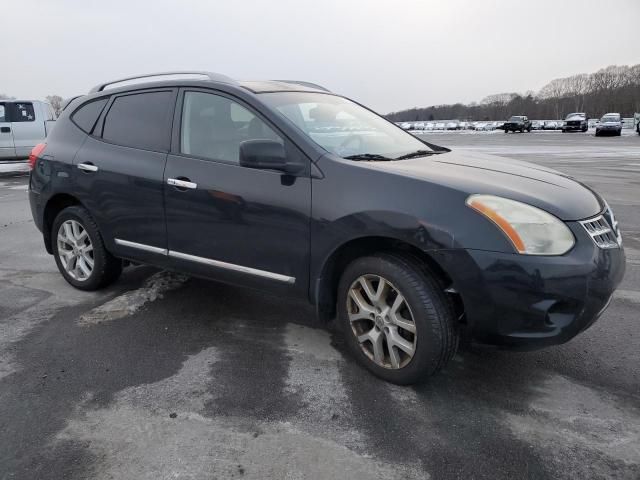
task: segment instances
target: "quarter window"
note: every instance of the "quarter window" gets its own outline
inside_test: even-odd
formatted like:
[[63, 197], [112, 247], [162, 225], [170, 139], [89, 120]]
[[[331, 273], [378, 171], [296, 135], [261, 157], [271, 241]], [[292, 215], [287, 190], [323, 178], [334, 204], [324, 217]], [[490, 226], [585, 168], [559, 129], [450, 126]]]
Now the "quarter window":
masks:
[[231, 100], [222, 96], [200, 92], [186, 92], [184, 98], [181, 131], [181, 152], [185, 154], [232, 163], [239, 164], [239, 152], [242, 141], [260, 139], [282, 140], [268, 125], [246, 108]]
[[74, 112], [71, 118], [76, 125], [86, 133], [91, 133], [101, 112], [108, 101], [108, 98], [104, 98], [86, 103]]
[[162, 91], [120, 96], [115, 99], [105, 118], [102, 136], [105, 141], [124, 146], [156, 151], [168, 151], [170, 136], [170, 120], [173, 91]]
[[11, 122], [30, 122], [35, 121], [35, 115], [34, 108], [32, 103], [24, 102], [19, 103], [13, 103], [13, 111], [11, 117]]

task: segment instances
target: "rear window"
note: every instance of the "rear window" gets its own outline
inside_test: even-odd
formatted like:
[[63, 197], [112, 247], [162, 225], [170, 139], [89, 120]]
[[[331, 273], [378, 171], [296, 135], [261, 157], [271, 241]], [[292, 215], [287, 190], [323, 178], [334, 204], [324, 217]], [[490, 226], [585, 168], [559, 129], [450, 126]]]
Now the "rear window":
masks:
[[28, 102], [22, 102], [18, 103], [13, 103], [13, 110], [11, 114], [11, 122], [28, 122], [35, 121], [35, 116], [34, 107], [32, 103]]
[[161, 91], [121, 96], [116, 98], [110, 108], [105, 119], [102, 135], [103, 139], [119, 145], [155, 151], [168, 151], [170, 136], [170, 116], [172, 112], [172, 105], [173, 91]]
[[71, 116], [72, 121], [81, 129], [85, 132], [90, 134], [93, 130], [100, 114], [108, 101], [108, 98], [103, 98], [86, 103], [78, 108]]

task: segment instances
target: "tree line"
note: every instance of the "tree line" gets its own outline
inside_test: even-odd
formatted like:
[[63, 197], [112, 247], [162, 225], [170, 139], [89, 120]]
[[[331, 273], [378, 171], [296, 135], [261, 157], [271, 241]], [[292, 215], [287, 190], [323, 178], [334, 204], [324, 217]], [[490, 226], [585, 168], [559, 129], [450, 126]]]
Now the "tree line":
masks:
[[469, 120], [504, 120], [513, 115], [526, 115], [530, 118], [539, 119], [562, 119], [568, 114], [574, 112], [585, 112], [590, 117], [598, 118], [608, 112], [619, 112], [624, 117], [631, 117], [636, 112], [640, 112], [640, 64], [630, 66], [610, 66], [589, 74], [579, 74], [564, 78], [553, 79], [538, 92], [529, 91], [523, 94], [517, 93], [503, 93], [487, 96], [478, 103], [439, 105], [421, 108], [413, 108], [388, 114], [387, 119], [397, 122], [452, 119]]

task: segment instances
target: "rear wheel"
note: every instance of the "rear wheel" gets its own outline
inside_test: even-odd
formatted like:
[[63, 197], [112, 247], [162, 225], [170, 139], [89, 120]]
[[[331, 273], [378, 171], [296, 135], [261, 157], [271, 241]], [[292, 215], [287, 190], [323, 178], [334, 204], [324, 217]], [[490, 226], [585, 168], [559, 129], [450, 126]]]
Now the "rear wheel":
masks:
[[382, 379], [397, 384], [409, 384], [421, 381], [443, 368], [455, 353], [458, 343], [458, 334], [455, 316], [452, 306], [437, 282], [428, 274], [418, 268], [413, 260], [394, 254], [381, 254], [356, 260], [347, 267], [340, 280], [338, 294], [338, 311], [341, 327], [350, 350], [363, 366]]
[[55, 218], [52, 229], [52, 244], [54, 257], [59, 270], [67, 282], [80, 290], [95, 290], [106, 286], [116, 280], [122, 271], [122, 261], [114, 257], [107, 251], [97, 226], [85, 208], [78, 206], [72, 206], [64, 209]]

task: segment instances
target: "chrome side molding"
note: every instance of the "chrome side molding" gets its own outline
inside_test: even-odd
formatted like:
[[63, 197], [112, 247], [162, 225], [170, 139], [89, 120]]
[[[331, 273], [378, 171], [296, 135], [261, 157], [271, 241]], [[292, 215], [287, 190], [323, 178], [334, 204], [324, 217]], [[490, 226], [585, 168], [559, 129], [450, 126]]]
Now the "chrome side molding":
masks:
[[116, 238], [115, 241], [116, 244], [119, 245], [150, 252], [163, 255], [167, 256], [169, 250], [158, 247], [138, 243], [120, 239]]
[[175, 251], [169, 251], [169, 256], [184, 260], [191, 261], [211, 266], [225, 269], [270, 279], [290, 284], [294, 284], [296, 280], [294, 277], [284, 275], [257, 269], [206, 258], [183, 253]]
[[260, 277], [293, 285], [297, 278], [285, 275], [248, 267], [212, 259], [169, 250], [158, 247], [116, 238], [115, 243], [119, 245], [140, 250], [167, 256], [183, 260], [190, 261], [214, 267]]

